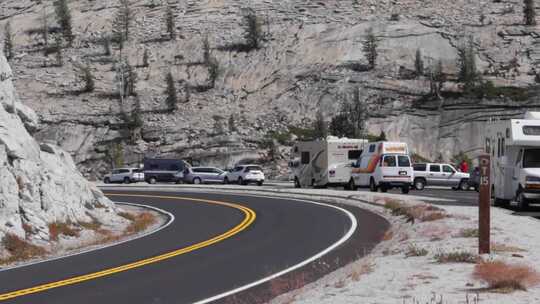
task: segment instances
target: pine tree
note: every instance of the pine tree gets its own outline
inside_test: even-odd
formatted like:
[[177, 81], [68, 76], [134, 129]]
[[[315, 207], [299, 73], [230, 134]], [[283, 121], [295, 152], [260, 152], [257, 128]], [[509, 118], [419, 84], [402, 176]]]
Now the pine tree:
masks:
[[82, 91], [83, 92], [90, 92], [94, 91], [95, 87], [95, 78], [93, 74], [92, 73], [91, 68], [89, 65], [77, 64], [79, 65], [75, 65], [76, 70], [77, 74], [78, 82], [83, 83], [84, 85]]
[[385, 134], [384, 130], [381, 130], [381, 131], [378, 137], [377, 136], [377, 141], [387, 141], [386, 132]]
[[203, 40], [203, 63], [207, 65], [210, 63], [211, 53], [211, 48], [208, 36], [206, 34]]
[[236, 125], [235, 122], [234, 116], [231, 114], [229, 117], [228, 122], [228, 126], [229, 132], [233, 132], [237, 131]]
[[533, 26], [537, 24], [536, 19], [535, 5], [534, 0], [524, 0], [524, 20], [525, 24], [529, 26]]
[[111, 40], [109, 36], [104, 34], [101, 39], [101, 43], [103, 47], [103, 55], [108, 56], [109, 56], [112, 54], [111, 47]]
[[176, 25], [174, 13], [171, 6], [167, 6], [166, 11], [166, 15], [165, 15], [167, 31], [169, 35], [170, 40], [175, 40], [177, 35], [176, 30]]
[[430, 94], [434, 96], [441, 97], [441, 93], [444, 83], [446, 80], [443, 69], [442, 60], [439, 60], [436, 65], [431, 66], [429, 70], [430, 90]]
[[459, 69], [458, 80], [464, 84], [464, 92], [470, 92], [474, 88], [479, 78], [476, 65], [476, 55], [474, 49], [474, 45], [472, 37], [470, 37], [468, 43], [462, 46], [458, 49], [459, 63]]
[[424, 75], [424, 62], [422, 56], [421, 50], [419, 49], [417, 49], [415, 59], [415, 72], [418, 77]]
[[144, 67], [148, 67], [149, 65], [149, 56], [150, 58], [149, 50], [147, 49], [145, 49], [143, 55], [143, 57], [142, 62], [143, 60], [142, 66]]
[[247, 51], [260, 48], [263, 35], [262, 32], [262, 27], [260, 19], [252, 8], [248, 8], [243, 16], [244, 38]]
[[171, 72], [169, 71], [166, 76], [166, 85], [167, 85], [165, 93], [167, 95], [166, 102], [168, 108], [170, 112], [177, 110], [178, 108], [178, 99], [176, 89], [175, 81], [173, 76]]
[[368, 65], [370, 69], [374, 69], [376, 67], [376, 63], [378, 55], [377, 46], [378, 48], [378, 40], [374, 34], [372, 28], [369, 28], [367, 31], [363, 46], [363, 52], [365, 57], [368, 62]]
[[215, 87], [215, 83], [219, 75], [220, 71], [219, 63], [217, 59], [214, 57], [210, 57], [208, 64], [208, 70], [211, 88], [213, 88]]
[[72, 26], [73, 26], [71, 13], [68, 4], [67, 0], [57, 0], [54, 4], [56, 14], [57, 22], [61, 28], [63, 37], [67, 41], [69, 46], [71, 46], [74, 40], [74, 38]]
[[316, 118], [314, 122], [313, 127], [314, 139], [325, 139], [328, 135], [328, 129], [327, 124], [324, 119], [324, 116], [321, 110], [319, 109], [316, 114]]
[[63, 66], [63, 42], [61, 37], [60, 36], [56, 36], [55, 39], [55, 44], [54, 48], [56, 55], [56, 66], [60, 67]]
[[117, 63], [117, 69], [116, 80], [119, 85], [119, 92], [121, 97], [134, 96], [136, 92], [136, 86], [138, 79], [137, 74], [135, 70], [131, 65], [127, 59]]
[[129, 40], [130, 34], [130, 30], [135, 17], [129, 0], [119, 0], [119, 7], [116, 13], [115, 17], [113, 21], [113, 32], [116, 39], [119, 44], [123, 49], [124, 42]]
[[13, 40], [14, 36], [12, 32], [10, 20], [5, 24], [4, 31], [4, 42], [3, 51], [5, 56], [7, 60], [11, 60], [14, 56], [14, 42]]
[[331, 120], [330, 127], [331, 134], [340, 137], [361, 138], [366, 136], [365, 132], [366, 128], [367, 112], [364, 102], [361, 100], [360, 95], [359, 88], [355, 88], [353, 92], [352, 99], [349, 101], [344, 101], [341, 106], [340, 112]]

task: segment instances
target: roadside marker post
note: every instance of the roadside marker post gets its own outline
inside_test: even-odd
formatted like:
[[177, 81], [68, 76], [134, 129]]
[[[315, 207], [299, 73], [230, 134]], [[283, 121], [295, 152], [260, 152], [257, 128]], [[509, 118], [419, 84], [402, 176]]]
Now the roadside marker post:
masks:
[[479, 254], [490, 254], [490, 204], [491, 196], [490, 192], [491, 190], [490, 173], [491, 163], [490, 155], [481, 155], [479, 158], [480, 168], [479, 203]]

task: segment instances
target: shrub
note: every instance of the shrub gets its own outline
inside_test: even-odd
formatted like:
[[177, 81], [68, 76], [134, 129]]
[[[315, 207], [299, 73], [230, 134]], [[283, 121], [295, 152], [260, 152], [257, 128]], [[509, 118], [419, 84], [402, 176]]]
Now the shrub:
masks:
[[218, 60], [214, 57], [210, 57], [209, 61], [207, 64], [210, 83], [210, 87], [213, 88], [215, 87], [215, 83], [220, 73], [220, 66]]
[[61, 29], [63, 37], [67, 41], [69, 46], [71, 46], [74, 40], [74, 37], [72, 27], [72, 18], [70, 10], [68, 4], [68, 0], [56, 0], [54, 4], [56, 14], [57, 22]]
[[76, 64], [75, 67], [76, 69], [78, 82], [84, 84], [83, 87], [82, 92], [90, 92], [94, 91], [95, 87], [95, 78], [93, 74], [89, 65]]
[[77, 237], [80, 235], [80, 231], [72, 227], [71, 223], [67, 222], [53, 222], [48, 225], [50, 237], [50, 239], [54, 241], [58, 241], [60, 235], [64, 235], [72, 237]]
[[459, 236], [465, 238], [476, 238], [479, 236], [479, 232], [477, 228], [467, 228], [461, 230]]
[[419, 247], [415, 244], [411, 244], [407, 249], [406, 253], [405, 254], [406, 257], [414, 257], [425, 256], [428, 254], [428, 250], [424, 248]]
[[263, 36], [262, 31], [262, 26], [259, 18], [256, 13], [251, 7], [245, 10], [243, 18], [243, 22], [244, 34], [243, 34], [246, 51], [248, 51], [260, 48]]
[[534, 0], [524, 0], [524, 21], [526, 25], [531, 26], [535, 25], [537, 24], [536, 19], [535, 5]]
[[14, 42], [13, 40], [14, 36], [12, 32], [11, 26], [11, 22], [8, 21], [5, 25], [4, 30], [4, 46], [3, 51], [6, 58], [6, 59], [11, 60], [14, 56]]
[[126, 229], [126, 233], [131, 234], [139, 233], [140, 232], [145, 230], [156, 222], [156, 217], [152, 214], [148, 212], [144, 212], [135, 216], [131, 223]]
[[476, 279], [484, 282], [488, 284], [488, 288], [493, 289], [503, 289], [508, 291], [521, 290], [525, 290], [529, 287], [536, 285], [540, 282], [540, 277], [539, 273], [529, 266], [525, 265], [517, 265], [508, 264], [502, 261], [484, 261], [476, 265], [472, 276]]
[[29, 259], [35, 257], [41, 256], [46, 254], [47, 252], [44, 248], [34, 245], [24, 240], [13, 234], [7, 233], [2, 239], [2, 244], [7, 251], [11, 255], [8, 259], [0, 260], [0, 263], [8, 263], [16, 261]]
[[434, 256], [435, 260], [439, 263], [476, 263], [478, 259], [478, 256], [467, 251], [459, 250], [461, 251], [445, 252], [439, 252]]

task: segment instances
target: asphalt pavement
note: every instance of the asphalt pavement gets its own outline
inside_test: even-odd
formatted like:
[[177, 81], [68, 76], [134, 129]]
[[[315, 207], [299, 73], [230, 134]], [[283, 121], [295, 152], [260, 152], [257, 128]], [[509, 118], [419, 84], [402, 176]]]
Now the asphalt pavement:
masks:
[[[335, 208], [280, 198], [271, 198], [226, 194], [135, 192], [106, 192], [116, 201], [146, 204], [168, 211], [175, 216], [174, 222], [166, 228], [148, 236], [125, 243], [79, 255], [9, 270], [0, 271], [0, 296], [10, 294], [16, 296], [6, 301], [10, 303], [82, 303], [126, 303], [137, 304], [192, 303], [250, 283], [297, 264], [321, 252], [343, 237], [352, 225], [350, 218]], [[368, 211], [358, 210], [360, 227], [355, 233], [367, 244], [373, 244], [379, 240], [387, 225], [384, 219]], [[235, 230], [241, 222], [246, 224], [247, 212], [228, 206], [195, 201], [189, 199], [209, 200], [237, 204], [254, 212], [253, 222], [245, 225], [242, 230]], [[228, 237], [198, 249], [159, 260], [155, 258], [206, 242], [224, 234]], [[115, 272], [110, 269], [123, 269], [124, 265], [136, 265], [141, 261], [147, 261], [138, 266]], [[44, 285], [53, 287], [39, 292], [31, 288]], [[70, 278], [89, 278], [78, 283]], [[128, 196], [127, 194], [146, 196]], [[27, 292], [13, 293], [20, 290]]]

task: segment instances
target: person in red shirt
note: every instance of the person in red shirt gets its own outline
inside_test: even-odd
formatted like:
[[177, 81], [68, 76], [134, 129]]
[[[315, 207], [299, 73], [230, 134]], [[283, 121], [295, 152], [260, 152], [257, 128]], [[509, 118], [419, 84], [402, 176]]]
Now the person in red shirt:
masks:
[[463, 159], [459, 166], [459, 170], [462, 172], [467, 173], [469, 172], [469, 167], [468, 163], [464, 160]]

